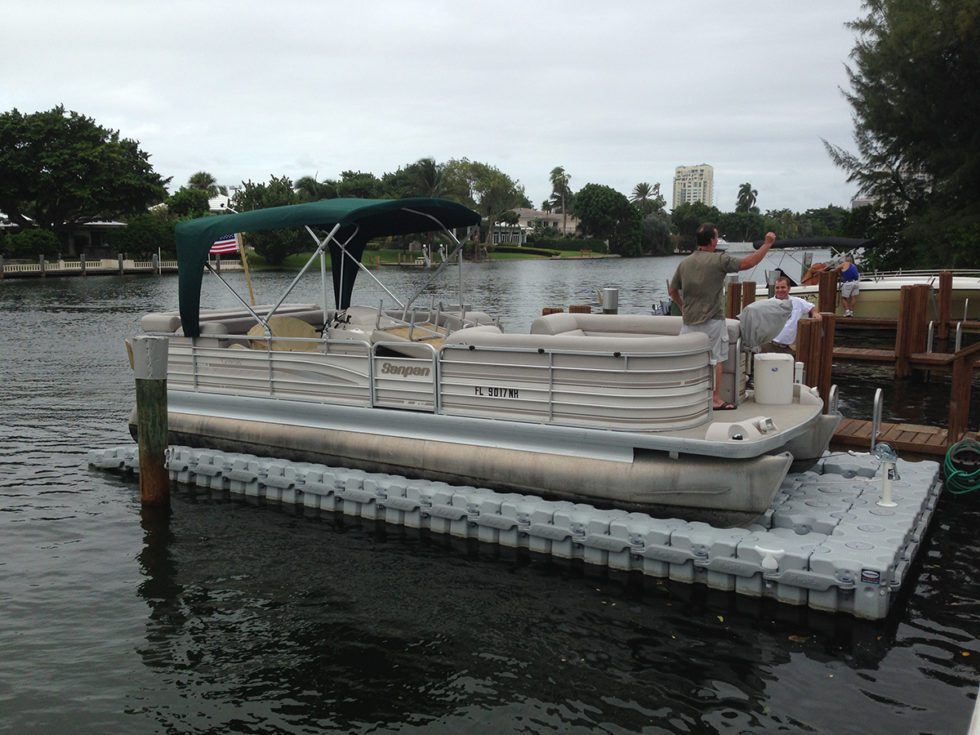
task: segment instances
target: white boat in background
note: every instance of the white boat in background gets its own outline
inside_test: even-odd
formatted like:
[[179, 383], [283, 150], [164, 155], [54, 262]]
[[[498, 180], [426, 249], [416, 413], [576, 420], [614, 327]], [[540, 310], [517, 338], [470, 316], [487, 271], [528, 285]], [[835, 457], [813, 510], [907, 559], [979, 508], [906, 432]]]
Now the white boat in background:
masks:
[[[731, 350], [724, 364], [722, 393], [737, 408], [720, 412], [712, 408], [714, 369], [707, 337], [697, 334], [679, 335], [680, 318], [667, 316], [557, 313], [535, 319], [528, 334], [507, 334], [485, 313], [465, 306], [462, 294], [454, 306], [415, 306], [415, 297], [393, 298], [393, 306], [353, 306], [351, 295], [363, 248], [374, 237], [439, 229], [457, 247], [448, 259], [461, 267], [460, 246], [451, 229], [478, 224], [479, 215], [457, 204], [435, 199], [334, 200], [194, 220], [177, 225], [177, 246], [180, 269], [180, 311], [149, 314], [142, 319], [143, 332], [169, 339], [168, 399], [170, 440], [176, 444], [336, 465], [731, 525], [749, 522], [767, 510], [791, 466], [806, 467], [822, 456], [841, 416], [827, 413], [816, 391], [794, 380], [794, 363], [787, 355], [763, 355], [754, 390], [746, 390], [747, 355], [741, 349], [739, 321], [728, 320]], [[306, 225], [317, 239], [317, 251], [277, 303], [222, 311], [199, 311], [200, 290], [207, 249], [218, 234], [289, 226]], [[290, 290], [318, 257], [324, 284], [324, 304], [284, 304]], [[326, 308], [328, 249], [336, 306]]]
[[[903, 286], [927, 284], [933, 288], [933, 295], [930, 319], [938, 319], [939, 272], [943, 269], [924, 270], [872, 271], [860, 272], [859, 293], [854, 310], [854, 318], [896, 319], [899, 311], [900, 290]], [[954, 320], [980, 320], [980, 270], [963, 270], [945, 269], [952, 271], [950, 318]], [[773, 248], [810, 250], [831, 249], [841, 252], [858, 250], [869, 245], [869, 241], [845, 238], [796, 238], [775, 241]], [[791, 278], [793, 282], [790, 294], [818, 304], [818, 280], [820, 272], [840, 264], [838, 260], [811, 264], [807, 262], [799, 275]], [[777, 275], [789, 275], [788, 273], [771, 271], [766, 274], [767, 283], [772, 283]], [[843, 314], [838, 297], [837, 312]], [[760, 293], [758, 298], [766, 298], [766, 293]]]

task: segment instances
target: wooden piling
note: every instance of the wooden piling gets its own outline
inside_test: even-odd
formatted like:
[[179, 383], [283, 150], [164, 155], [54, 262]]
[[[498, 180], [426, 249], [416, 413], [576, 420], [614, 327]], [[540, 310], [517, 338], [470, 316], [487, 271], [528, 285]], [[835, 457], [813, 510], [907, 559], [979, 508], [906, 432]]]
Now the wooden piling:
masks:
[[947, 444], [951, 445], [959, 441], [967, 430], [971, 399], [973, 365], [980, 353], [980, 342], [957, 352], [952, 367], [952, 373], [949, 414], [947, 432]]
[[895, 378], [906, 379], [911, 375], [910, 354], [925, 352], [928, 329], [929, 303], [933, 289], [927, 284], [901, 286], [900, 290], [899, 309], [895, 347]]
[[755, 281], [746, 281], [741, 284], [741, 300], [740, 311], [745, 309], [745, 308], [756, 301], [756, 291], [757, 285]]
[[726, 318], [736, 318], [740, 312], [741, 288], [738, 279], [738, 273], [726, 276], [725, 289], [725, 312]]
[[818, 275], [818, 311], [822, 313], [836, 313], [838, 271], [835, 269], [827, 269], [822, 271]]
[[542, 310], [542, 316], [546, 316], [550, 314], [557, 313], [564, 313], [564, 307], [544, 307]]
[[569, 313], [592, 313], [592, 306], [589, 304], [574, 304], [569, 306]]
[[809, 319], [801, 319], [798, 324], [797, 349], [797, 360], [804, 364], [807, 384], [817, 388], [824, 405], [823, 412], [829, 411], [828, 399], [832, 377], [832, 365], [836, 323], [836, 315], [830, 312], [821, 314], [821, 320]]
[[143, 506], [166, 507], [170, 502], [170, 481], [165, 465], [165, 454], [168, 442], [167, 399], [167, 379], [168, 339], [163, 337], [137, 336], [133, 341], [133, 351], [136, 394], [139, 459], [139, 474], [141, 498]]
[[951, 271], [941, 271], [939, 275], [938, 316], [938, 338], [945, 341], [948, 337], [948, 332], [951, 315], [952, 287], [953, 275]]

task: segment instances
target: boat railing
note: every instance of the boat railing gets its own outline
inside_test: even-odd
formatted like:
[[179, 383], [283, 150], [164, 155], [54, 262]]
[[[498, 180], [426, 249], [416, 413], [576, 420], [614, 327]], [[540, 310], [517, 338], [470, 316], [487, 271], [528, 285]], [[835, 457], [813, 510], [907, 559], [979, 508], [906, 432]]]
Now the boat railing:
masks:
[[710, 419], [713, 371], [708, 350], [609, 352], [556, 348], [452, 344], [443, 346], [439, 362], [439, 412], [450, 415], [475, 416], [645, 432], [684, 429], [702, 425]]
[[170, 347], [168, 379], [171, 388], [196, 392], [404, 410], [646, 432], [692, 428], [710, 420], [713, 372], [708, 350], [664, 349], [653, 352], [598, 352], [585, 349], [450, 345], [438, 347], [426, 343], [297, 337], [224, 335], [194, 339], [173, 338]]
[[950, 271], [954, 277], [969, 277], [980, 278], [980, 269], [900, 269], [888, 271], [866, 271], [861, 273], [861, 280], [879, 281], [890, 278], [899, 278], [903, 277], [916, 278], [932, 277], [936, 285], [938, 285], [938, 275], [941, 270]]

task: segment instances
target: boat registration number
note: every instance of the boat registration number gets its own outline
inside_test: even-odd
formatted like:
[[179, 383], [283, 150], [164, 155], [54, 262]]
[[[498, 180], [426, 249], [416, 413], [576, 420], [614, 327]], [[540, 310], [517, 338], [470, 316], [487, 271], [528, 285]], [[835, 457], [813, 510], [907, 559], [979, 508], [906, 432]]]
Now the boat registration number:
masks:
[[492, 386], [474, 386], [474, 393], [476, 396], [493, 398], [504, 398], [515, 399], [519, 398], [519, 389], [515, 388]]

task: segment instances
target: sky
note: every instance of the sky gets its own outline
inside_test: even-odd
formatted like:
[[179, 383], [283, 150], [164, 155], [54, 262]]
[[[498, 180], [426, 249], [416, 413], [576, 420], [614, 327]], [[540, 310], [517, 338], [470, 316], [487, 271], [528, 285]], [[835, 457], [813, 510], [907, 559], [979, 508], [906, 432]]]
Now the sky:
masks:
[[494, 0], [282, 0], [278, 2], [177, 0], [152, 4], [135, 0], [8, 0], [3, 9], [5, 33], [0, 48], [0, 111], [36, 112], [62, 105], [139, 142], [158, 175], [172, 178], [171, 192], [203, 169], [224, 185], [268, 181], [271, 175], [336, 179], [346, 169], [381, 175], [427, 156], [440, 162], [463, 157], [493, 165], [520, 182], [536, 207], [550, 195], [549, 171], [562, 165], [574, 191], [589, 183], [608, 185], [628, 196], [638, 182], [660, 183], [670, 209], [674, 170], [678, 165], [711, 164], [715, 172], [715, 206], [731, 212], [743, 181], [758, 191], [758, 207], [799, 211], [833, 204], [846, 207], [857, 191], [828, 157], [822, 140], [854, 150], [852, 111], [842, 91], [849, 89], [846, 67], [857, 36], [845, 25], [863, 15], [860, 0], [606, 0]]

